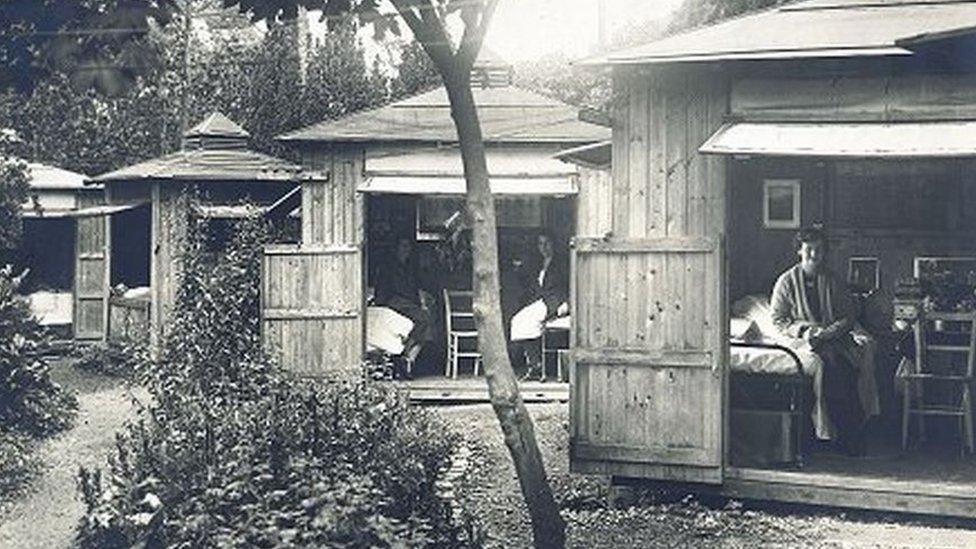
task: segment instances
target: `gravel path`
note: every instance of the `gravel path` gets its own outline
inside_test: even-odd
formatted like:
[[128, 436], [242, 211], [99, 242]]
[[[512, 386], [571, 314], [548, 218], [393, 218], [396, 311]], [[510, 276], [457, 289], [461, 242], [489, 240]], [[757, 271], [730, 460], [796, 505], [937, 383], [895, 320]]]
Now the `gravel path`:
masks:
[[[645, 495], [637, 505], [621, 509], [606, 509], [606, 478], [576, 475], [568, 473], [568, 413], [565, 405], [530, 405], [549, 478], [568, 524], [568, 547], [794, 547], [883, 548], [976, 547], [976, 529], [951, 528], [937, 522], [925, 524], [904, 522], [876, 514], [845, 513], [827, 510], [782, 512], [761, 508], [745, 508], [737, 502], [711, 502], [711, 506], [700, 504], [691, 498], [675, 501], [675, 496]], [[457, 495], [488, 536], [488, 547], [531, 547], [530, 524], [511, 462], [490, 405], [439, 408], [439, 412], [463, 436], [470, 450], [468, 471], [458, 484]]]
[[[77, 495], [75, 479], [80, 466], [104, 467], [107, 454], [114, 444], [114, 435], [135, 412], [133, 397], [120, 380], [79, 372], [63, 361], [52, 365], [52, 375], [61, 385], [77, 392], [79, 412], [73, 428], [39, 445], [39, 454], [45, 468], [41, 477], [36, 480], [28, 494], [23, 498], [0, 507], [0, 547], [37, 549], [70, 547], [74, 538], [74, 529], [83, 512], [83, 505]], [[144, 400], [146, 395], [140, 393], [140, 400]]]

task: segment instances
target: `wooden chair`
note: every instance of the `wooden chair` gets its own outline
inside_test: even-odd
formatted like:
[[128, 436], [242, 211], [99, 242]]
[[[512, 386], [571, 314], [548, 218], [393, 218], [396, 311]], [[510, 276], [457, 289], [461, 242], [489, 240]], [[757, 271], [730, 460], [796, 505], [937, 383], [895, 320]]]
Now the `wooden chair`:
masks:
[[[477, 339], [478, 333], [475, 327], [474, 316], [472, 307], [473, 293], [469, 291], [456, 291], [444, 289], [443, 294], [445, 309], [445, 329], [447, 340], [447, 354], [445, 370], [445, 376], [454, 379], [458, 377], [459, 364], [461, 360], [470, 359], [474, 361], [473, 370], [475, 376], [479, 375], [482, 357], [477, 348]], [[467, 342], [467, 348], [461, 344]]]
[[[976, 363], [976, 312], [954, 312], [946, 313], [920, 312], [914, 326], [915, 350], [915, 361], [913, 369], [905, 375], [905, 389], [903, 395], [902, 442], [903, 451], [908, 445], [910, 419], [913, 415], [918, 418], [918, 431], [920, 438], [925, 438], [925, 426], [924, 421], [926, 416], [954, 416], [959, 418], [964, 451], [973, 452], [974, 442], [972, 407], [972, 385]], [[953, 403], [926, 403], [923, 397], [922, 385], [933, 381], [952, 388]], [[950, 341], [945, 333], [940, 333], [932, 329], [935, 322], [952, 323], [968, 323], [967, 332], [954, 334], [959, 338], [967, 341]], [[946, 367], [936, 368], [934, 358], [936, 354], [945, 356], [952, 363]], [[958, 367], [964, 360], [964, 368]], [[936, 339], [937, 334], [943, 337]]]

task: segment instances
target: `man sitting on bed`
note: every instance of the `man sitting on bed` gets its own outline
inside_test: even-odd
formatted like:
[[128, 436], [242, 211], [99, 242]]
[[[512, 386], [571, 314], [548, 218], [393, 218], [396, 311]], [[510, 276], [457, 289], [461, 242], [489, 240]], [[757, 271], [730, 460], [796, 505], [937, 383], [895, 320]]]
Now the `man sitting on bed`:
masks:
[[[819, 230], [807, 229], [799, 231], [795, 238], [799, 262], [781, 275], [773, 288], [771, 303], [773, 323], [783, 336], [805, 340], [823, 362], [821, 388], [829, 413], [829, 420], [836, 429], [837, 440], [842, 450], [850, 454], [863, 454], [863, 427], [866, 420], [878, 412], [876, 388], [873, 382], [874, 342], [864, 332], [855, 330], [856, 311], [851, 297], [844, 284], [836, 279], [826, 268], [827, 241]], [[868, 378], [870, 387], [862, 391]]]

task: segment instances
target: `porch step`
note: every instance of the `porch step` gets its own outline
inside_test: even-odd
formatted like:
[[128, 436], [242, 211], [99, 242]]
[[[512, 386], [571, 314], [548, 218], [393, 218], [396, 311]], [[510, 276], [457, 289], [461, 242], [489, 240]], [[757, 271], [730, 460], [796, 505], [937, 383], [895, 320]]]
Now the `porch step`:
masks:
[[[486, 382], [483, 378], [464, 378], [455, 380], [443, 378], [424, 378], [403, 382], [395, 382], [409, 392], [410, 402], [429, 404], [471, 403], [490, 403]], [[543, 382], [534, 381], [520, 383], [520, 389], [524, 403], [567, 402], [569, 397], [569, 383]]]

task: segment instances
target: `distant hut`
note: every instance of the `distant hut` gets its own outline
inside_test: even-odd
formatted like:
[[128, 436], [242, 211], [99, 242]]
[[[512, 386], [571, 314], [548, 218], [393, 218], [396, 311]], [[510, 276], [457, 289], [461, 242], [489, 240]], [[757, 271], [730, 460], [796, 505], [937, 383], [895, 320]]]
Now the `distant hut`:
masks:
[[[455, 290], [470, 289], [470, 262], [447, 264], [437, 250], [462, 211], [466, 187], [457, 137], [445, 88], [440, 87], [382, 107], [323, 122], [283, 135], [278, 139], [301, 154], [304, 168], [327, 172], [329, 177], [303, 183], [302, 247], [272, 250], [266, 260], [273, 315], [264, 315], [265, 334], [284, 353], [283, 362], [296, 371], [321, 376], [358, 365], [363, 352], [367, 295], [376, 284], [377, 266], [389, 259], [399, 238], [414, 241], [415, 255], [428, 275], [427, 288]], [[535, 234], [545, 229], [565, 248], [568, 244], [579, 186], [577, 169], [553, 157], [558, 150], [609, 139], [609, 128], [581, 121], [575, 107], [514, 86], [511, 65], [483, 54], [473, 69], [472, 85], [485, 143], [492, 190], [496, 193], [503, 286], [511, 289], [512, 263], [533, 250]], [[340, 281], [321, 294], [279, 295], [276, 281], [294, 278], [297, 272], [314, 280], [333, 271]], [[429, 372], [442, 371], [435, 354], [427, 362]], [[516, 297], [514, 290], [503, 295], [508, 310]], [[433, 308], [444, 311], [442, 303]]]
[[16, 249], [4, 251], [4, 262], [12, 264], [18, 273], [28, 270], [21, 289], [28, 297], [31, 307], [41, 324], [62, 329], [66, 337], [74, 325], [76, 337], [83, 338], [97, 334], [86, 333], [84, 327], [79, 331], [78, 316], [85, 310], [86, 300], [85, 288], [78, 286], [79, 273], [78, 235], [82, 233], [86, 221], [80, 220], [76, 226], [74, 217], [81, 208], [101, 201], [101, 187], [84, 186], [86, 175], [31, 161], [27, 166], [29, 181], [29, 197], [22, 207], [23, 231], [21, 243]]
[[[106, 249], [101, 269], [104, 275], [100, 286], [106, 309], [111, 308], [109, 332], [114, 334], [131, 330], [148, 330], [152, 342], [157, 343], [175, 298], [180, 266], [176, 245], [187, 229], [179, 220], [187, 218], [183, 209], [189, 203], [178, 199], [187, 192], [198, 193], [202, 202], [199, 214], [217, 220], [264, 214], [270, 211], [297, 207], [300, 167], [285, 160], [248, 149], [249, 133], [221, 113], [213, 113], [185, 133], [180, 151], [104, 174], [92, 179], [93, 183], [104, 185], [107, 204], [103, 212], [109, 215], [103, 232], [88, 243], [92, 250]], [[123, 285], [124, 291], [109, 299], [110, 289]]]

